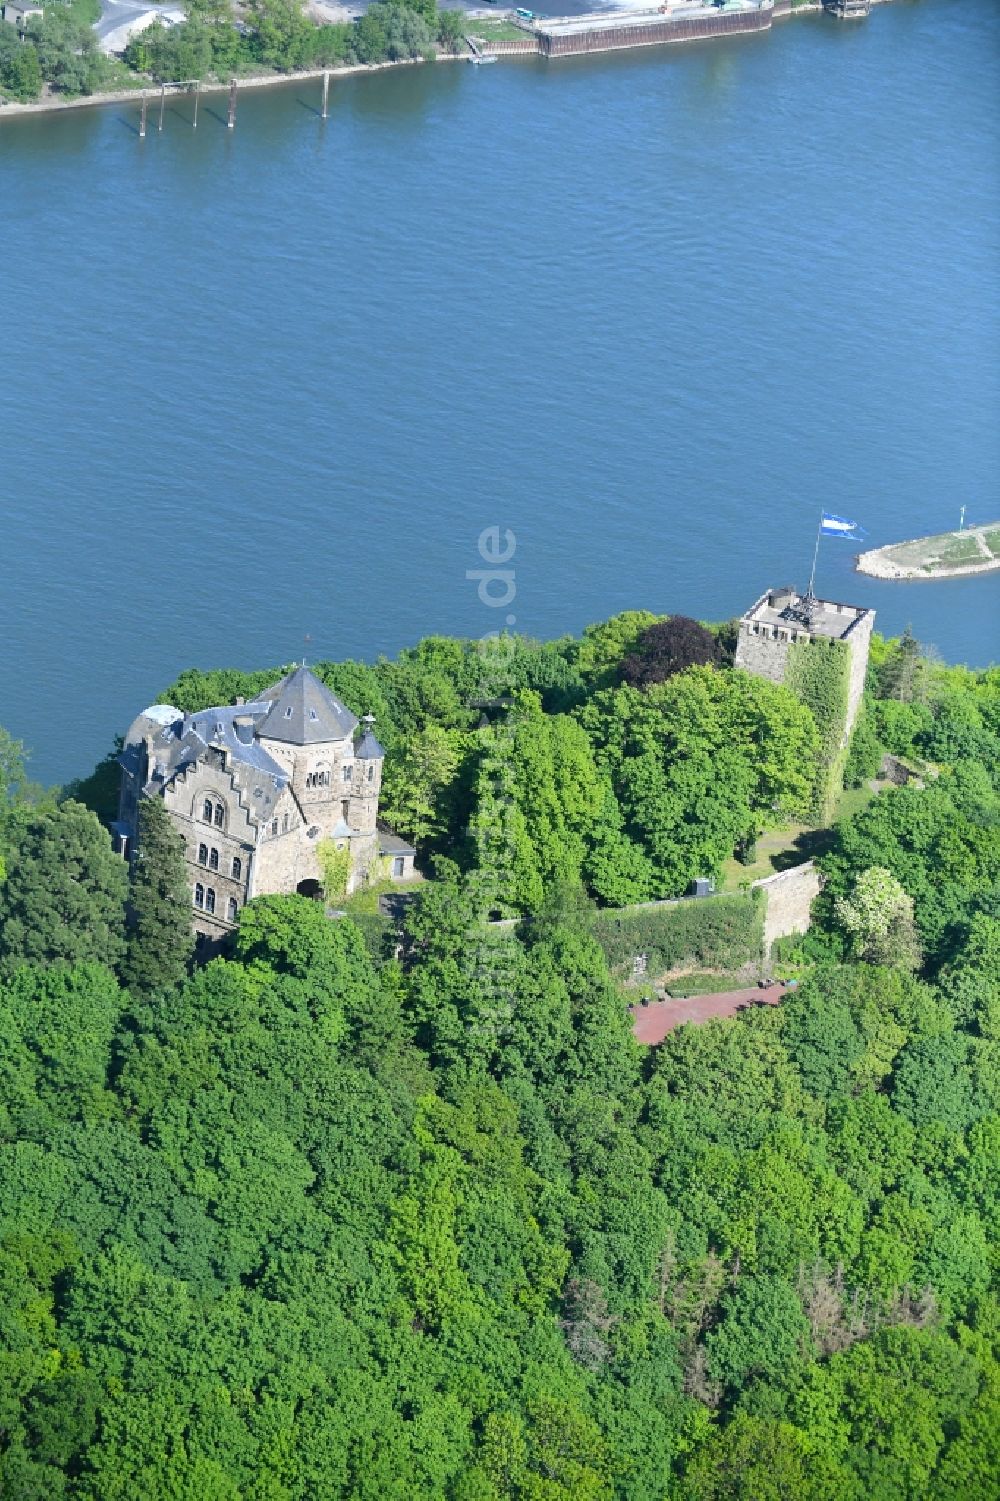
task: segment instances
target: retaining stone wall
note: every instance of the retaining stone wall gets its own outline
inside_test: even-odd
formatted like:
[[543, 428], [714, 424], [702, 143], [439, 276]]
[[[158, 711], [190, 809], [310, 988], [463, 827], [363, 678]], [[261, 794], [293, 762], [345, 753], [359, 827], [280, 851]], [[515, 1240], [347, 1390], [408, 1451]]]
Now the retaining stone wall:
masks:
[[811, 919], [811, 907], [822, 886], [822, 877], [811, 860], [803, 864], [755, 882], [753, 887], [764, 892], [766, 903], [764, 926], [764, 953], [768, 955], [776, 939], [808, 931]]

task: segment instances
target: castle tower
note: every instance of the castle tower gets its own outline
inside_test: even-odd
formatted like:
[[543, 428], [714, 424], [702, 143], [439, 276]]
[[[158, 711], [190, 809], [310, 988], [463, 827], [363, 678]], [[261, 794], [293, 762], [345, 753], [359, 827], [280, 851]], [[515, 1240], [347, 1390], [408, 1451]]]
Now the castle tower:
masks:
[[365, 832], [375, 832], [382, 771], [385, 752], [373, 733], [374, 716], [369, 714], [362, 717], [365, 730], [355, 752], [355, 772], [353, 777], [348, 820], [352, 828]]
[[307, 821], [319, 823], [324, 829], [340, 817], [342, 788], [349, 779], [344, 770], [353, 762], [353, 736], [358, 724], [357, 718], [303, 665], [295, 669], [265, 694], [271, 708], [257, 726], [257, 737], [272, 755], [288, 767], [294, 795]]
[[803, 596], [791, 587], [767, 591], [740, 619], [735, 661], [737, 667], [781, 684], [795, 677], [795, 665], [812, 642], [843, 642], [847, 652], [847, 706], [841, 733], [841, 746], [846, 745], [855, 721], [863, 692], [875, 612], [866, 608], [817, 599], [810, 594]]

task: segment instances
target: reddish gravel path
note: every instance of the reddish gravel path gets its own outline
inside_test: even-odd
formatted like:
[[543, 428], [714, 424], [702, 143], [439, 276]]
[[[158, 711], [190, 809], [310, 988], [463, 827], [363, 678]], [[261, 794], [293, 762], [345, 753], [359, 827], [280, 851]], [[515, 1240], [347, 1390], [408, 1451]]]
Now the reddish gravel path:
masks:
[[747, 1007], [761, 1004], [776, 1005], [789, 991], [778, 983], [765, 988], [755, 987], [739, 990], [655, 1002], [635, 1008], [633, 1032], [639, 1042], [648, 1045], [655, 1045], [663, 1041], [669, 1032], [686, 1023], [702, 1023], [712, 1019], [732, 1017]]

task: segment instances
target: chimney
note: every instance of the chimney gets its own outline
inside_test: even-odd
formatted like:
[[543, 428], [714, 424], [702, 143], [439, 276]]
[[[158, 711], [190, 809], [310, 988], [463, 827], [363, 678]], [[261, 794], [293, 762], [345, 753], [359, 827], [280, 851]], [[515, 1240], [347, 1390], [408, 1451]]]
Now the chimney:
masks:
[[234, 706], [238, 707], [244, 705], [246, 701], [244, 696], [238, 695], [234, 701]]

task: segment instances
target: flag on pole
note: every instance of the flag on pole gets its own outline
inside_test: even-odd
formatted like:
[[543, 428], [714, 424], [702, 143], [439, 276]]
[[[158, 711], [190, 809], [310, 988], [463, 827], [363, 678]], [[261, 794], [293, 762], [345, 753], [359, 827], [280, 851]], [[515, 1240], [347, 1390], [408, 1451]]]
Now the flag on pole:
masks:
[[819, 531], [822, 536], [835, 536], [850, 540], [861, 540], [866, 534], [857, 522], [823, 511]]

